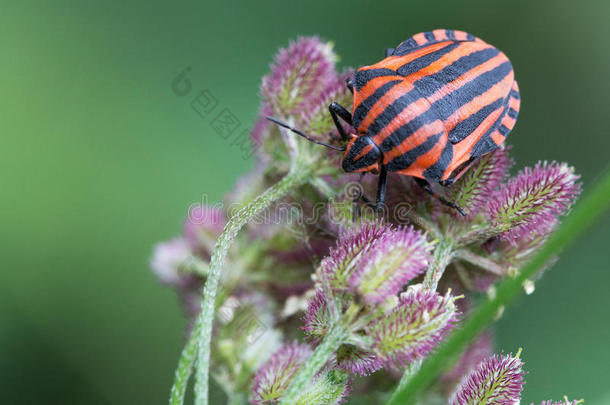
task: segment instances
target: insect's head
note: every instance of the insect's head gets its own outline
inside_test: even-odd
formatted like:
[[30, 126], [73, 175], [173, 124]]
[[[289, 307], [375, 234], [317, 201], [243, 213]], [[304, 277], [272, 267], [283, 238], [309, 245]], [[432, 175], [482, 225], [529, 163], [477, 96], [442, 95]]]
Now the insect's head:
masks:
[[382, 154], [379, 148], [368, 135], [362, 135], [360, 136], [353, 136], [350, 140], [347, 146], [342, 163], [343, 169], [347, 172], [374, 172], [379, 170], [379, 165]]

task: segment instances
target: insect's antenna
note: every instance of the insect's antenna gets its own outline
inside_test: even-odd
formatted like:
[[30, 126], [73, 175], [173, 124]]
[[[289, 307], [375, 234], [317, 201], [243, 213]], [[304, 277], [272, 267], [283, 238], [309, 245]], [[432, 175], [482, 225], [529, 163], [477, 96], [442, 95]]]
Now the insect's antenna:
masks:
[[332, 145], [327, 144], [312, 138], [298, 129], [292, 127], [287, 124], [276, 119], [272, 117], [266, 116], [265, 118], [274, 123], [282, 127], [287, 129], [296, 134], [316, 144], [320, 145], [336, 150], [341, 151], [345, 151], [347, 147], [339, 147]]

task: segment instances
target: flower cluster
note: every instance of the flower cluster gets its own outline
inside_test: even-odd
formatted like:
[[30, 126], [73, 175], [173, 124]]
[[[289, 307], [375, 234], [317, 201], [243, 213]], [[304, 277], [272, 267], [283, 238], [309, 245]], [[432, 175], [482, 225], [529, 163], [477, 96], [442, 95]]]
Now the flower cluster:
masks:
[[[211, 274], [210, 262], [218, 236], [238, 215], [235, 210], [246, 206], [275, 184], [293, 185], [261, 215], [250, 217], [245, 232], [240, 233], [229, 251], [222, 273], [212, 340], [211, 375], [234, 403], [277, 404], [337, 404], [349, 400], [350, 392], [369, 403], [382, 403], [403, 373], [416, 371], [419, 363], [433, 352], [485, 290], [492, 291], [495, 283], [514, 274], [542, 247], [580, 193], [579, 176], [566, 163], [544, 162], [510, 176], [512, 163], [508, 146], [481, 157], [450, 187], [433, 186], [435, 192], [460, 206], [468, 214], [464, 217], [424, 192], [410, 177], [390, 173], [387, 200], [382, 214], [372, 210], [358, 197], [375, 195], [375, 176], [361, 178], [340, 172], [341, 153], [313, 144], [265, 119], [270, 115], [307, 133], [311, 137], [330, 144], [341, 145], [327, 108], [334, 101], [350, 106], [352, 97], [344, 82], [354, 71], [338, 71], [332, 45], [317, 38], [301, 38], [280, 51], [262, 83], [260, 114], [252, 130], [252, 140], [261, 147], [252, 171], [244, 176], [226, 197], [224, 206], [194, 205], [189, 210], [181, 236], [155, 246], [150, 265], [161, 282], [176, 289], [191, 322], [200, 310], [202, 285]], [[518, 404], [524, 379], [520, 355], [492, 355], [492, 332], [487, 331], [469, 344], [459, 361], [430, 390], [421, 403], [438, 403], [434, 398], [453, 404]], [[280, 183], [280, 179], [301, 174], [307, 173], [295, 183]], [[531, 290], [535, 280], [528, 280], [527, 289]], [[569, 401], [542, 404], [577, 404]]]

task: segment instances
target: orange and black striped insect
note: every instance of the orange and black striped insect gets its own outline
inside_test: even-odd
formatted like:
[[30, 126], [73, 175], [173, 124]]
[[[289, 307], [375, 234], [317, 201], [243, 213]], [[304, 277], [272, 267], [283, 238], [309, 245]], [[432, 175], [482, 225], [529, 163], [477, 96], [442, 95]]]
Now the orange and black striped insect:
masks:
[[[334, 102], [329, 107], [331, 116], [342, 139], [348, 144], [342, 149], [315, 140], [300, 131], [270, 117], [272, 121], [312, 141], [344, 151], [342, 166], [346, 172], [379, 173], [376, 208], [382, 209], [385, 199], [388, 171], [414, 177], [427, 192], [434, 195], [429, 182], [437, 182], [443, 185], [450, 185], [463, 174], [474, 160], [499, 148], [515, 124], [520, 106], [519, 90], [510, 61], [501, 51], [468, 33], [454, 30], [437, 29], [433, 31], [416, 34], [396, 47], [387, 50], [385, 59], [373, 65], [359, 68], [347, 83], [354, 96], [352, 112]], [[339, 117], [356, 129], [356, 134], [348, 134], [340, 123]], [[439, 196], [435, 197], [464, 214], [461, 208]]]

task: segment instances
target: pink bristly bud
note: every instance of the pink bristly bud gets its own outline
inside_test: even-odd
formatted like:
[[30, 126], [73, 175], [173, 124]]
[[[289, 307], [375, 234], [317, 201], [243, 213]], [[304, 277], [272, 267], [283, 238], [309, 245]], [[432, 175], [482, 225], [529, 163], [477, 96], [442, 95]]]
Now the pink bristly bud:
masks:
[[549, 164], [545, 162], [536, 165], [533, 169], [525, 168], [517, 176], [510, 179], [508, 183], [491, 197], [488, 207], [488, 213], [493, 225], [499, 229], [506, 231], [500, 236], [514, 243], [518, 241], [546, 234], [552, 230], [558, 217], [566, 213], [570, 208], [580, 192], [581, 188], [578, 182], [579, 176], [575, 174], [573, 168], [564, 163], [553, 162]]
[[337, 352], [337, 367], [338, 367], [350, 373], [360, 376], [366, 376], [371, 374], [380, 369], [383, 365], [379, 358], [372, 353], [372, 352], [361, 349], [353, 345], [347, 344], [343, 344]]
[[441, 342], [446, 333], [454, 327], [457, 320], [458, 312], [454, 302], [456, 298], [449, 294], [442, 296], [435, 292], [418, 287], [410, 287], [406, 293], [401, 294], [399, 304], [389, 313], [375, 320], [368, 328], [368, 334], [375, 339], [371, 349], [382, 361], [386, 365], [397, 367], [404, 366], [419, 358], [426, 356]]
[[395, 295], [410, 281], [422, 273], [427, 267], [431, 259], [431, 246], [426, 240], [425, 236], [411, 227], [388, 228], [374, 243], [367, 253], [362, 257], [349, 279], [349, 283], [351, 290], [359, 294], [368, 305], [381, 303], [390, 296]]
[[261, 90], [264, 99], [271, 106], [275, 113], [284, 116], [297, 116], [306, 111], [324, 90], [325, 86], [336, 74], [334, 70], [334, 64], [337, 58], [333, 51], [330, 43], [323, 42], [316, 37], [300, 38], [295, 42], [291, 43], [288, 48], [280, 50], [271, 67], [271, 72], [263, 78]]
[[327, 299], [322, 289], [318, 289], [313, 297], [309, 300], [307, 308], [303, 317], [303, 321], [304, 325], [302, 329], [305, 333], [310, 341], [315, 343], [321, 340], [325, 336], [331, 325], [331, 319], [327, 304]]
[[506, 355], [502, 356], [498, 355], [493, 355], [479, 364], [476, 369], [473, 370], [468, 377], [463, 380], [450, 401], [452, 405], [488, 404], [509, 405], [519, 404], [519, 402], [524, 383], [524, 373], [522, 369], [523, 364], [519, 356]]
[[[508, 171], [512, 165], [513, 161], [508, 154], [508, 148], [500, 149], [483, 156], [474, 163], [465, 172], [450, 188], [450, 200], [465, 210], [468, 214], [467, 218], [472, 218], [482, 210], [487, 204], [489, 196], [498, 189], [499, 185], [508, 177]], [[463, 217], [453, 209], [452, 211], [458, 218], [462, 219]]]
[[373, 247], [375, 243], [390, 227], [379, 223], [371, 223], [365, 222], [358, 228], [352, 228], [348, 229], [341, 234], [335, 248], [330, 249], [329, 255], [321, 261], [321, 268], [328, 279], [330, 285], [333, 290], [342, 291], [348, 289], [348, 281], [354, 271], [356, 270], [359, 263], [369, 252]]
[[309, 345], [295, 342], [283, 347], [271, 356], [269, 360], [256, 372], [252, 388], [250, 402], [257, 404], [268, 404], [275, 403], [279, 400], [286, 390], [292, 378], [298, 370], [310, 356], [312, 352]]

